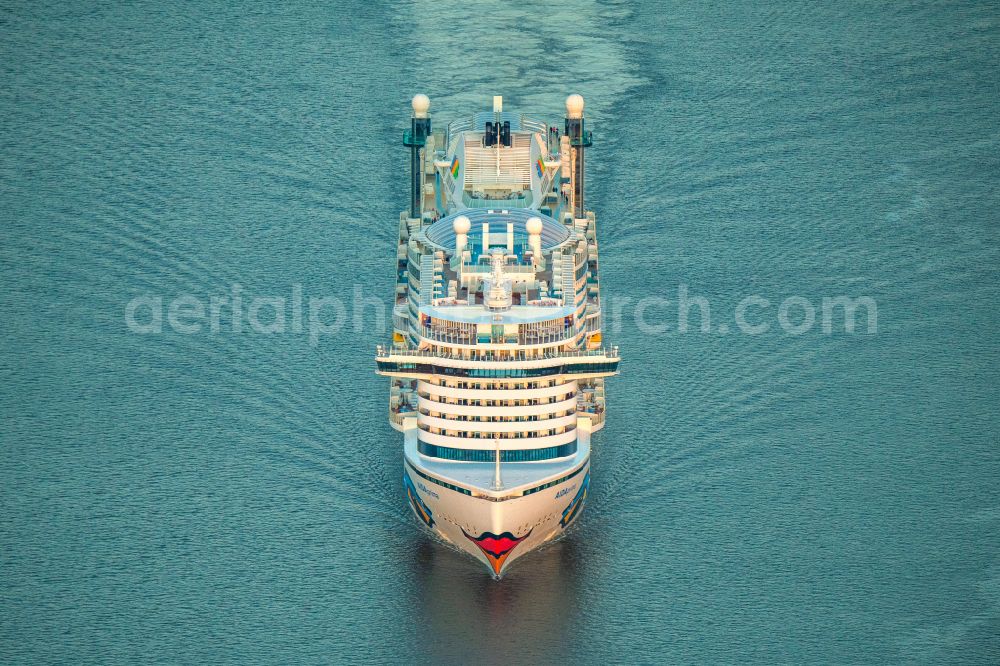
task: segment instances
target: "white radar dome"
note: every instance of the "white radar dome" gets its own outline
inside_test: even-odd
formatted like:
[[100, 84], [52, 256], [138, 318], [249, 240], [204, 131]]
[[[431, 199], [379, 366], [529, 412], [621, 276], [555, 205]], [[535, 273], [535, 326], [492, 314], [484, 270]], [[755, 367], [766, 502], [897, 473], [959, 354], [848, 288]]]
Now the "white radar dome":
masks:
[[543, 228], [543, 223], [540, 217], [530, 217], [525, 224], [525, 228], [530, 235], [540, 235]]
[[471, 228], [471, 223], [468, 217], [461, 215], [454, 219], [453, 224], [453, 229], [456, 234], [468, 234]]
[[566, 104], [567, 116], [570, 118], [578, 118], [582, 117], [584, 106], [584, 100], [582, 96], [578, 94], [573, 94], [566, 98]]
[[426, 117], [428, 111], [430, 106], [430, 100], [425, 94], [417, 94], [412, 99], [412, 108], [416, 117]]

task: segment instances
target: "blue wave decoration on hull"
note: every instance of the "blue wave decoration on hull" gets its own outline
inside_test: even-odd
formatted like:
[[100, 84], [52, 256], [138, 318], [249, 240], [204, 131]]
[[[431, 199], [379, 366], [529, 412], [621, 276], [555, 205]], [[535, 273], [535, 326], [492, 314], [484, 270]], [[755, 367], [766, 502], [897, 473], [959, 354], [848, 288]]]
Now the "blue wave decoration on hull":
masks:
[[431, 509], [425, 504], [418, 494], [414, 485], [407, 471], [404, 468], [403, 477], [403, 481], [407, 496], [415, 514], [429, 527], [433, 527], [435, 523]]

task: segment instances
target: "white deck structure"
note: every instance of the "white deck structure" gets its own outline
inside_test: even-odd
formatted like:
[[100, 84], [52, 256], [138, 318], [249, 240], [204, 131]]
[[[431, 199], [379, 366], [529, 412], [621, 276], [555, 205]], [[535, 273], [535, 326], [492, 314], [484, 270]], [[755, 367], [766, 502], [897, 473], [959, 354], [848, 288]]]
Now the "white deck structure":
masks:
[[447, 132], [430, 132], [429, 99], [419, 95], [414, 101], [414, 132], [406, 138], [414, 153], [413, 205], [421, 208], [401, 214], [393, 343], [377, 350], [378, 373], [390, 377], [390, 421], [404, 433], [404, 485], [413, 510], [424, 524], [448, 542], [482, 560], [498, 578], [513, 561], [564, 530], [582, 510], [589, 486], [590, 434], [603, 427], [605, 410], [604, 378], [618, 372], [618, 349], [603, 346], [595, 216], [580, 211], [582, 151], [590, 139], [582, 134], [582, 99], [573, 95], [567, 102], [567, 137], [545, 124], [504, 112], [499, 98], [494, 99], [494, 111], [448, 125]]

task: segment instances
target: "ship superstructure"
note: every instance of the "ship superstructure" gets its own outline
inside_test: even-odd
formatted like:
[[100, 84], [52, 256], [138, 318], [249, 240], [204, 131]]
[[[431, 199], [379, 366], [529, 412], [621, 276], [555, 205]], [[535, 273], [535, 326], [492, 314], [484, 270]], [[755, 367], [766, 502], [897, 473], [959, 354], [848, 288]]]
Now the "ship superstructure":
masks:
[[618, 373], [618, 349], [603, 344], [595, 215], [584, 208], [584, 156], [592, 136], [585, 128], [582, 97], [570, 95], [563, 129], [503, 111], [501, 97], [494, 98], [493, 110], [432, 130], [427, 96], [413, 98], [413, 117], [403, 142], [411, 151], [410, 207], [400, 215], [392, 344], [377, 349], [378, 373], [391, 378], [389, 409], [391, 425], [404, 434], [404, 489], [416, 516], [440, 537], [484, 562], [498, 578], [515, 559], [561, 533], [580, 513], [589, 491], [590, 434], [605, 425], [604, 378]]

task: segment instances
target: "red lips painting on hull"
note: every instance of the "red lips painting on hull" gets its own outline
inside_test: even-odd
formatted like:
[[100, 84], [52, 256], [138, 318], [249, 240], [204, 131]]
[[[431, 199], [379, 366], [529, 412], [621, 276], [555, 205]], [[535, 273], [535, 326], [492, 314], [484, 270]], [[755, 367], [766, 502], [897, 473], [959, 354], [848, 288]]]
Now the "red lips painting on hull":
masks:
[[462, 530], [464, 536], [477, 545], [489, 561], [496, 575], [499, 575], [505, 561], [516, 546], [530, 535], [531, 531], [519, 538], [508, 532], [497, 535], [490, 532], [485, 532], [478, 537], [474, 537]]

